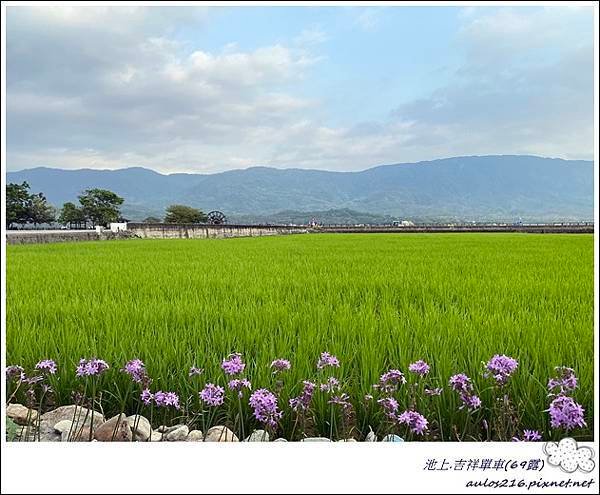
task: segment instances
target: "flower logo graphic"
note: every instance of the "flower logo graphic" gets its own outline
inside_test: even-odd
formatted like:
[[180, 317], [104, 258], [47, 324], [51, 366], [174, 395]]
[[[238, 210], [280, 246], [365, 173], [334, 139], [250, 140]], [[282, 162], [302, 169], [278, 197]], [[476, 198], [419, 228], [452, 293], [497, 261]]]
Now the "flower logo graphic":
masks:
[[558, 444], [554, 442], [547, 442], [544, 446], [544, 451], [548, 457], [547, 461], [550, 465], [559, 467], [565, 472], [572, 473], [579, 469], [584, 472], [590, 472], [594, 469], [595, 465], [593, 458], [595, 454], [592, 448], [584, 446], [578, 447], [577, 442], [572, 438], [563, 438]]

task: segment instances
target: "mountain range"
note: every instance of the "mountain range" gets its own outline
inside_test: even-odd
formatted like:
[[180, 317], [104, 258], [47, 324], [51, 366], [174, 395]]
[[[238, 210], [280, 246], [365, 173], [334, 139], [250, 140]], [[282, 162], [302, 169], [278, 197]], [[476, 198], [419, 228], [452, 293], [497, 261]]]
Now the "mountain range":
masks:
[[171, 204], [185, 204], [199, 208], [206, 212], [214, 209], [223, 211], [231, 221], [267, 221], [271, 219], [325, 217], [331, 212], [339, 216], [340, 211], [351, 223], [356, 216], [407, 219], [418, 221], [513, 221], [520, 218], [524, 221], [593, 220], [594, 161], [569, 160], [523, 155], [494, 155], [458, 157], [412, 163], [384, 165], [357, 172], [340, 172], [298, 169], [279, 169], [261, 166], [212, 174], [192, 174], [178, 173], [165, 175], [139, 166], [114, 170], [81, 169], [75, 170], [41, 167], [7, 173], [7, 183], [28, 181], [32, 192], [43, 192], [51, 203], [58, 207], [68, 201], [75, 201], [83, 190], [95, 187], [109, 189], [124, 197], [123, 215], [130, 220], [141, 220], [149, 215], [163, 217], [165, 208]]

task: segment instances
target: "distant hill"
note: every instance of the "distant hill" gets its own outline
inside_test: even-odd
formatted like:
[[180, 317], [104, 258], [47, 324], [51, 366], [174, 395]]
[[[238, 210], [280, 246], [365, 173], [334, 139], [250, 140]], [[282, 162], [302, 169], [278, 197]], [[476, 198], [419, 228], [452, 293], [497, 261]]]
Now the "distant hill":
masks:
[[397, 218], [387, 215], [381, 215], [370, 213], [360, 212], [348, 209], [331, 209], [322, 211], [301, 211], [289, 210], [267, 215], [234, 215], [229, 217], [230, 223], [249, 224], [307, 224], [313, 219], [322, 224], [352, 225], [357, 224], [390, 224]]
[[231, 218], [298, 218], [297, 213], [307, 213], [304, 217], [331, 210], [352, 211], [351, 217], [369, 214], [386, 218], [480, 221], [489, 220], [511, 221], [520, 218], [524, 221], [563, 220], [593, 220], [594, 162], [569, 160], [517, 155], [459, 157], [405, 164], [384, 165], [357, 172], [335, 172], [312, 170], [259, 167], [213, 174], [162, 174], [138, 167], [115, 170], [65, 170], [42, 167], [7, 173], [7, 182], [28, 181], [33, 191], [43, 191], [53, 205], [61, 206], [65, 201], [74, 201], [79, 193], [87, 188], [98, 187], [113, 190], [126, 199], [123, 209], [125, 216], [133, 220], [139, 220], [149, 215], [162, 216], [167, 205], [175, 203], [187, 204], [207, 211], [215, 209], [223, 211]]

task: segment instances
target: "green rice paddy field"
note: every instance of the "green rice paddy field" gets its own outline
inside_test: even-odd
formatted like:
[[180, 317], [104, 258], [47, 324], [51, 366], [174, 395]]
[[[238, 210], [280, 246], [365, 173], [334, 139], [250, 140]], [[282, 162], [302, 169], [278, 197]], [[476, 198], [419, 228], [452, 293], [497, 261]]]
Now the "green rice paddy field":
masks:
[[[283, 374], [279, 403], [284, 412], [280, 431], [285, 435], [293, 427], [287, 400], [300, 392], [302, 379], [320, 380], [315, 365], [322, 350], [337, 355], [342, 366], [334, 371], [355, 405], [358, 430], [376, 428], [383, 418], [376, 406], [362, 401], [385, 370], [396, 367], [408, 375], [407, 364], [422, 358], [431, 365], [428, 383], [445, 388], [441, 396], [429, 398], [421, 407], [431, 422], [438, 422], [438, 439], [455, 440], [454, 425], [465, 426], [472, 438], [483, 438], [481, 420], [490, 418], [493, 399], [490, 379], [482, 377], [483, 363], [497, 353], [515, 357], [520, 365], [505, 387], [518, 411], [521, 428], [539, 429], [546, 439], [557, 435], [549, 429], [547, 383], [555, 365], [574, 367], [580, 383], [573, 397], [584, 406], [588, 427], [571, 432], [575, 438], [588, 439], [593, 436], [593, 235], [485, 234], [317, 234], [220, 240], [135, 240], [7, 246], [7, 364], [19, 364], [31, 369], [39, 359], [55, 359], [60, 369], [54, 381], [59, 403], [70, 403], [70, 392], [78, 385], [74, 373], [79, 358], [96, 356], [107, 361], [112, 369], [104, 376], [102, 404], [106, 413], [116, 413], [128, 381], [119, 370], [128, 359], [141, 358], [154, 380], [153, 388], [178, 391], [184, 401], [198, 385], [191, 384], [187, 373], [192, 364], [205, 369], [199, 385], [209, 382], [227, 384], [219, 363], [233, 351], [242, 352], [254, 388], [275, 387], [269, 364], [276, 358], [289, 358], [293, 368]], [[449, 376], [463, 372], [471, 377], [484, 405], [480, 411], [468, 419], [457, 395], [447, 387]], [[316, 433], [327, 434], [328, 405], [317, 402]], [[125, 397], [127, 410], [134, 411], [134, 399]], [[256, 426], [248, 413], [247, 428]]]

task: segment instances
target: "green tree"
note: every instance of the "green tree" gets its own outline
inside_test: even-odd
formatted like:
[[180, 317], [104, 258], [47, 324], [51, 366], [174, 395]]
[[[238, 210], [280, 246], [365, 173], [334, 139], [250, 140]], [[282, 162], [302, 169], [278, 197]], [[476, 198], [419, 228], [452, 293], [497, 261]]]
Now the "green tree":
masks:
[[68, 202], [63, 205], [60, 214], [58, 218], [58, 222], [64, 225], [71, 224], [77, 224], [84, 223], [86, 220], [85, 215], [80, 207], [79, 209], [73, 202]]
[[48, 203], [45, 197], [42, 193], [38, 193], [31, 196], [28, 209], [28, 222], [32, 223], [35, 225], [54, 222], [56, 215], [56, 211], [54, 207]]
[[29, 217], [29, 209], [32, 196], [29, 192], [29, 185], [26, 181], [21, 184], [9, 183], [6, 187], [6, 225], [8, 229], [12, 228], [14, 224], [23, 224], [27, 222]]
[[150, 216], [141, 221], [144, 223], [161, 223], [162, 221], [161, 219], [157, 217]]
[[86, 190], [83, 194], [78, 197], [84, 215], [86, 219], [91, 221], [94, 226], [99, 225], [105, 225], [111, 222], [115, 222], [121, 217], [120, 206], [125, 200], [114, 193], [108, 190], [94, 188]]
[[209, 218], [200, 210], [184, 205], [171, 205], [166, 209], [165, 222], [168, 223], [182, 224], [187, 223], [205, 223]]

